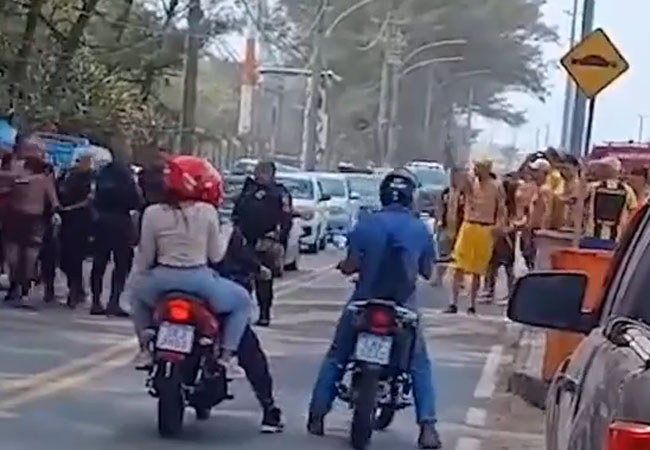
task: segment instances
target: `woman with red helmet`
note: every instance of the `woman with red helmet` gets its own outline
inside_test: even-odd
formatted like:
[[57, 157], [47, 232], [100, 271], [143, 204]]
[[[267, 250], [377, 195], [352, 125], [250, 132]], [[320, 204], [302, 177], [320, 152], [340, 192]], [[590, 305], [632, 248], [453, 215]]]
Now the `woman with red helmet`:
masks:
[[221, 277], [207, 266], [212, 262], [219, 262], [225, 254], [226, 244], [221, 235], [217, 207], [222, 199], [222, 180], [218, 171], [205, 159], [189, 156], [177, 156], [168, 159], [165, 170], [166, 195], [163, 203], [151, 205], [143, 213], [141, 236], [132, 281], [133, 313], [136, 330], [139, 337], [150, 324], [154, 305], [167, 291], [185, 291], [207, 301], [216, 313], [228, 314], [226, 321], [220, 359], [226, 366], [230, 365], [249, 320], [252, 299], [245, 289], [233, 282]]

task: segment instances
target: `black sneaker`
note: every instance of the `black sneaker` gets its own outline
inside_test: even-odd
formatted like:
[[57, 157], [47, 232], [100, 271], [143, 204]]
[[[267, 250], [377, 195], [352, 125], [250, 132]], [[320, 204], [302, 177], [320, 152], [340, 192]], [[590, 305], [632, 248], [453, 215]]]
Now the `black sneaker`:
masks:
[[433, 423], [428, 423], [420, 425], [420, 434], [418, 440], [418, 447], [421, 449], [438, 449], [442, 448], [442, 444], [438, 433]]
[[308, 433], [317, 436], [324, 436], [324, 416], [314, 414], [310, 413], [307, 426]]
[[282, 413], [279, 408], [275, 406], [264, 410], [262, 423], [261, 430], [262, 433], [267, 434], [281, 433], [284, 428], [284, 424], [282, 418]]
[[101, 304], [93, 304], [91, 307], [90, 311], [90, 315], [96, 316], [101, 315], [105, 315], [106, 311]]
[[255, 325], [261, 327], [269, 327], [270, 325], [270, 319], [266, 318], [259, 318]]
[[453, 305], [449, 305], [447, 309], [444, 310], [444, 313], [447, 314], [457, 314], [458, 312], [458, 308], [457, 306], [452, 304]]
[[474, 307], [469, 307], [467, 313], [470, 315], [476, 315], [476, 308]]

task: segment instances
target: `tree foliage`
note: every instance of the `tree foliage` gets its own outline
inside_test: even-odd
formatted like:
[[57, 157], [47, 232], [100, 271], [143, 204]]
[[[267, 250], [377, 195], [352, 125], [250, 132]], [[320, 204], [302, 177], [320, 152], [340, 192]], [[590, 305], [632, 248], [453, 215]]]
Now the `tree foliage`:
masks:
[[[350, 135], [361, 132], [354, 127], [362, 117], [376, 125], [378, 108], [381, 71], [386, 41], [388, 13], [397, 21], [404, 36], [403, 56], [425, 44], [450, 39], [466, 39], [466, 45], [450, 45], [432, 48], [418, 53], [403, 65], [407, 67], [438, 57], [461, 56], [463, 61], [428, 65], [403, 77], [400, 90], [400, 107], [401, 145], [403, 157], [431, 156], [431, 142], [437, 142], [436, 151], [440, 153], [451, 124], [458, 129], [458, 122], [452, 119], [467, 111], [470, 86], [473, 92], [472, 109], [483, 116], [519, 126], [526, 121], [525, 111], [518, 110], [507, 101], [506, 94], [513, 91], [524, 92], [544, 100], [548, 93], [546, 87], [547, 64], [543, 59], [541, 44], [557, 39], [555, 31], [542, 22], [541, 9], [546, 0], [412, 0], [397, 2], [390, 0], [376, 0], [350, 14], [341, 21], [325, 44], [326, 63], [346, 81], [333, 89], [333, 124], [336, 129]], [[318, 6], [299, 0], [282, 0], [283, 11], [294, 25], [294, 38], [310, 32]], [[356, 2], [345, 0], [332, 0], [333, 9], [327, 18], [331, 21]], [[429, 79], [433, 79], [433, 105], [426, 105]], [[425, 108], [430, 108], [431, 124], [424, 126]], [[437, 136], [426, 136], [427, 131]]]
[[[5, 109], [13, 108], [26, 127], [33, 128], [47, 122], [58, 122], [63, 129], [87, 133], [109, 133], [118, 129], [141, 142], [152, 139], [159, 130], [174, 127], [178, 114], [178, 105], [164, 103], [164, 92], [183, 70], [184, 44], [188, 32], [185, 26], [187, 0], [26, 0], [22, 2], [0, 1], [0, 103]], [[200, 32], [204, 49], [208, 51], [211, 39], [237, 28], [237, 16], [220, 0], [202, 0], [204, 16]]]

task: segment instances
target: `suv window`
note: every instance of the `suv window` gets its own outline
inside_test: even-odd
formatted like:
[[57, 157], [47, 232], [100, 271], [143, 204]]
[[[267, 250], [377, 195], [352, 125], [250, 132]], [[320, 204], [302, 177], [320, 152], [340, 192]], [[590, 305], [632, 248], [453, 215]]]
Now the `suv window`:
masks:
[[605, 296], [605, 304], [602, 311], [602, 315], [605, 320], [611, 315], [636, 318], [650, 325], [650, 302], [647, 294], [650, 290], [650, 239], [650, 217], [647, 205], [638, 215], [633, 218], [627, 231], [621, 242], [621, 246], [614, 257], [613, 266], [614, 273]]

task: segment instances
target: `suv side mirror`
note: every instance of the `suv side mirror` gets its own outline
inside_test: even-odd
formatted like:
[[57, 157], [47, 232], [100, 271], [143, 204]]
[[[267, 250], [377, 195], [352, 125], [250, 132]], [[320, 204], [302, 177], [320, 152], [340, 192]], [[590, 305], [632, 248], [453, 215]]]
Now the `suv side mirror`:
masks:
[[587, 334], [595, 325], [597, 319], [595, 315], [584, 311], [582, 306], [588, 280], [587, 275], [581, 272], [550, 271], [529, 274], [520, 279], [517, 283], [509, 302], [507, 316], [513, 320], [528, 325], [552, 329], [576, 332]]
[[320, 199], [319, 201], [321, 202], [325, 202], [331, 200], [332, 197], [330, 195], [324, 194], [323, 194]]
[[359, 200], [361, 199], [361, 195], [359, 193], [355, 192], [351, 192], [349, 198], [350, 196], [350, 200]]

